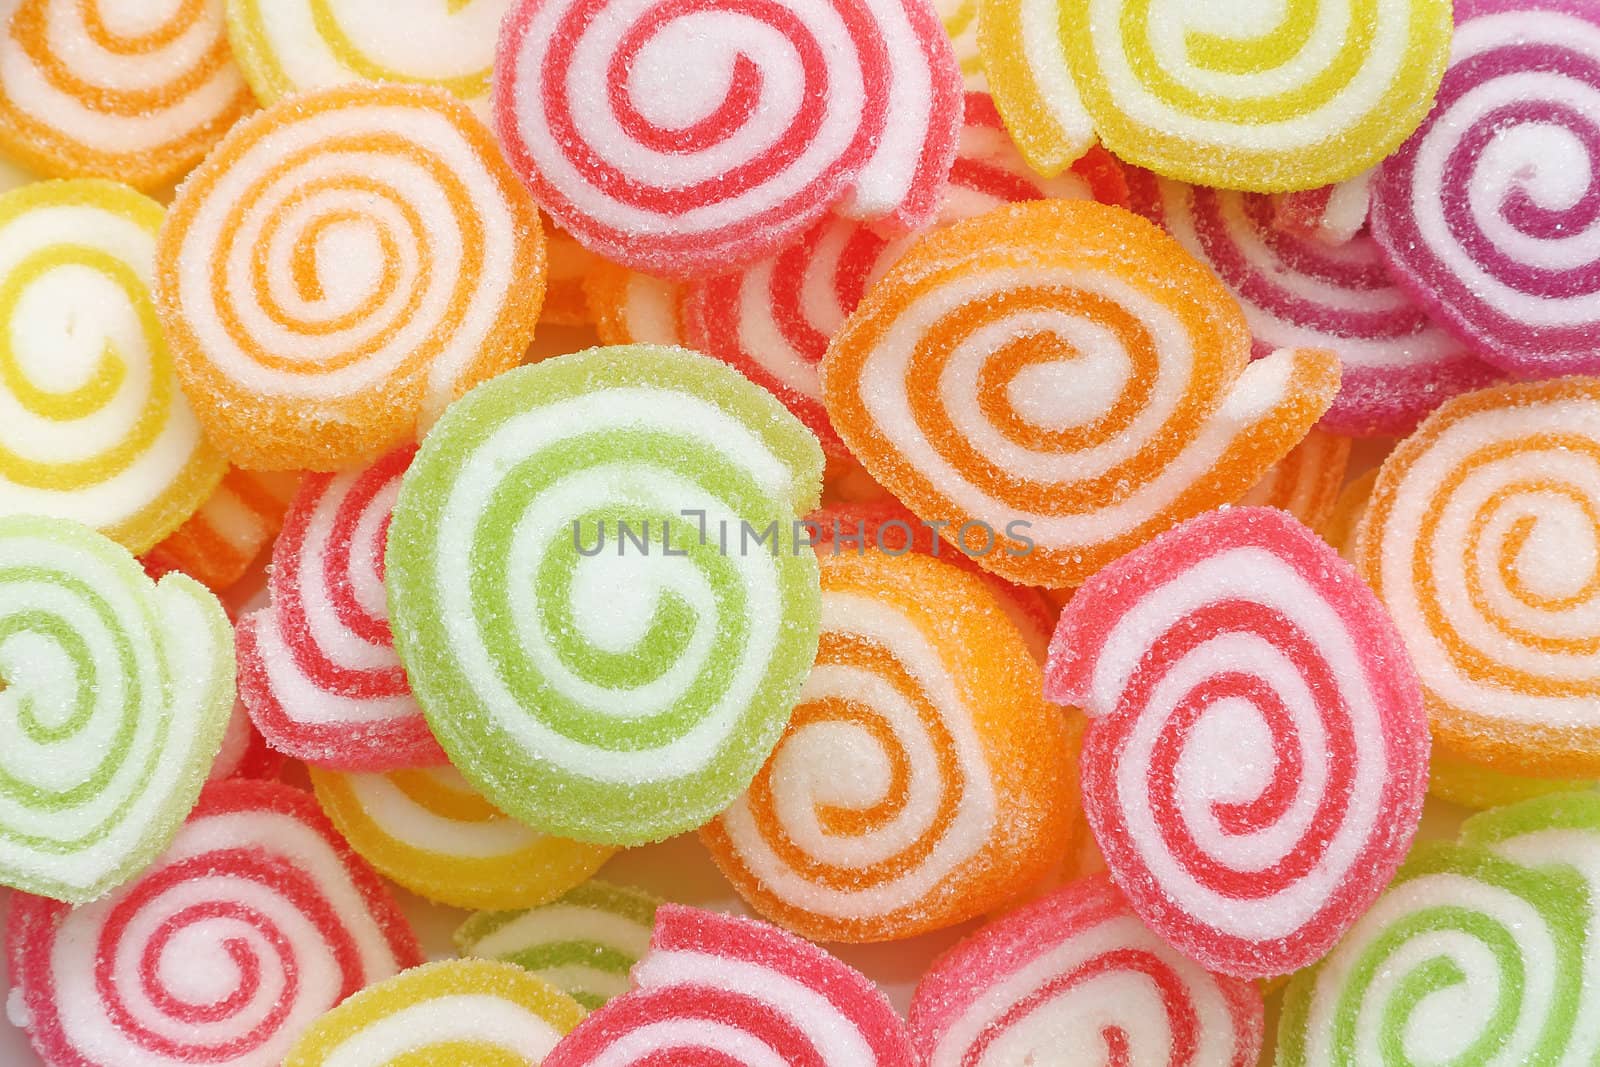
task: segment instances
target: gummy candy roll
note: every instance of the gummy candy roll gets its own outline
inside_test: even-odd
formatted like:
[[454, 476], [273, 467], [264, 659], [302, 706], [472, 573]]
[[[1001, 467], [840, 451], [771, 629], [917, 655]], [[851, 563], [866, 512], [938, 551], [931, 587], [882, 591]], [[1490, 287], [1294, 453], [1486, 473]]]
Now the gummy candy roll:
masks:
[[500, 23], [511, 0], [404, 0], [375, 7], [350, 0], [226, 0], [228, 31], [236, 59], [258, 100], [269, 105], [288, 95], [356, 82], [418, 83], [445, 90], [473, 105], [480, 117], [487, 118], [492, 65]]
[[230, 468], [214, 491], [193, 515], [141, 558], [147, 570], [157, 576], [176, 570], [190, 575], [213, 590], [223, 590], [238, 582], [268, 543], [275, 539], [300, 480], [299, 472], [255, 472]]
[[961, 72], [967, 90], [983, 90], [985, 82], [978, 42], [978, 0], [935, 0], [934, 7], [952, 44], [953, 52]]
[[546, 219], [544, 223], [547, 240], [548, 269], [545, 295], [539, 322], [561, 326], [581, 326], [590, 324], [591, 318], [585, 287], [585, 280], [591, 272], [598, 269], [602, 261], [569, 235], [555, 227]]
[[186, 173], [254, 102], [232, 57], [225, 30], [222, 0], [194, 0], [173, 4], [123, 6], [67, 0], [0, 0], [0, 151], [46, 177], [111, 177], [145, 189], [162, 186]]
[[1294, 518], [1273, 509], [1240, 507], [1209, 513], [1168, 532], [1094, 576], [1066, 607], [1052, 645], [1045, 693], [1050, 700], [1082, 708], [1089, 717], [1081, 762], [1085, 813], [1113, 877], [1141, 918], [1182, 952], [1213, 970], [1250, 978], [1287, 973], [1320, 957], [1378, 894], [1401, 861], [1418, 824], [1427, 780], [1429, 742], [1421, 692], [1396, 628], [1351, 566]]
[[14, 896], [6, 937], [13, 988], [8, 1012], [49, 1067], [127, 1067], [131, 1064], [225, 1063], [239, 1067], [276, 1067], [304, 1028], [344, 998], [423, 959], [414, 935], [379, 879], [342, 843], [306, 793], [279, 783], [233, 780], [209, 785], [166, 853], [136, 880], [95, 903], [73, 908], [37, 897]]
[[1435, 741], [1453, 754], [1503, 772], [1550, 777], [1600, 777], [1600, 728], [1593, 713], [1600, 694], [1600, 587], [1595, 578], [1600, 546], [1600, 380], [1576, 378], [1482, 390], [1446, 403], [1384, 461], [1357, 537], [1358, 566], [1400, 628], [1424, 686]]
[[595, 843], [634, 844], [697, 828], [741, 794], [778, 740], [815, 655], [819, 595], [816, 559], [798, 542], [797, 517], [817, 505], [823, 456], [814, 439], [774, 398], [719, 362], [682, 349], [635, 346], [591, 349], [514, 370], [476, 389], [452, 406], [427, 438], [403, 481], [390, 530], [385, 571], [396, 646], [429, 724], [457, 768], [497, 807], [544, 832]]
[[637, 344], [688, 346], [682, 315], [685, 284], [658, 278], [599, 260], [584, 279], [584, 292], [590, 315], [602, 344], [615, 346]]
[[1285, 995], [1278, 1030], [1276, 1063], [1284, 1067], [1327, 1064], [1474, 1063], [1501, 1065], [1586, 1062], [1566, 1059], [1581, 992], [1585, 944], [1584, 914], [1591, 908], [1583, 880], [1570, 870], [1525, 868], [1482, 849], [1429, 843], [1421, 845], [1397, 878], [1323, 961], [1293, 977]]
[[1108, 1063], [1183, 1064], [1212, 1067], [1255, 1067], [1264, 1037], [1262, 996], [1253, 983], [1210, 973], [1172, 949], [1137, 918], [1109, 879], [1098, 876], [1080, 880], [986, 927], [939, 957], [917, 986], [909, 1013], [912, 1038], [925, 1067], [988, 1067], [1049, 1062], [1070, 1048], [1088, 1062], [1100, 1053]]
[[1436, 749], [1431, 755], [1429, 790], [1430, 795], [1454, 804], [1481, 810], [1508, 805], [1546, 795], [1594, 788], [1595, 782], [1572, 779], [1549, 778], [1515, 774], [1498, 771], [1455, 756], [1446, 751]]
[[1335, 433], [1359, 435], [1406, 433], [1445, 398], [1489, 384], [1499, 376], [1450, 333], [1436, 323], [1392, 276], [1374, 239], [1363, 234], [1337, 246], [1285, 231], [1276, 224], [1273, 202], [1268, 196], [1206, 189], [1163, 180], [1159, 184], [1163, 225], [1194, 255], [1213, 269], [1242, 304], [1259, 356], [1284, 347], [1320, 347], [1337, 352], [1344, 370], [1340, 393], [1321, 424]]
[[221, 455], [206, 442], [191, 407], [181, 393], [150, 295], [157, 233], [164, 212], [160, 205], [123, 185], [95, 180], [34, 183], [0, 196], [0, 322], [5, 323], [5, 343], [0, 348], [0, 514], [51, 514], [91, 525], [136, 553], [149, 549], [188, 518], [209, 495], [227, 468]]
[[942, 523], [942, 537], [974, 554], [981, 566], [1014, 582], [1055, 588], [1076, 585], [1110, 561], [1192, 514], [1239, 498], [1299, 441], [1329, 406], [1338, 388], [1338, 360], [1318, 349], [1285, 350], [1251, 363], [1248, 328], [1236, 302], [1208, 270], [1159, 229], [1125, 209], [1089, 202], [1047, 200], [1011, 205], [923, 238], [880, 280], [834, 338], [822, 363], [823, 395], [833, 426], [871, 474], [925, 521]]
[[1320, 188], [1277, 194], [1274, 198], [1273, 221], [1278, 228], [1295, 236], [1313, 238], [1326, 244], [1339, 245], [1349, 242], [1366, 229], [1370, 213], [1372, 188], [1376, 173], [1375, 168], [1342, 182]]
[[1379, 472], [1378, 468], [1372, 468], [1348, 482], [1341, 490], [1332, 513], [1321, 531], [1325, 539], [1338, 550], [1343, 557], [1359, 566], [1359, 554], [1357, 550], [1356, 535], [1370, 499]]
[[665, 903], [658, 908], [649, 952], [630, 974], [633, 988], [587, 1017], [546, 1059], [543, 1066], [692, 1064], [813, 1065], [817, 1067], [910, 1067], [917, 1062], [903, 1023], [881, 991], [864, 976], [816, 946], [761, 922]]
[[1053, 173], [1085, 151], [1093, 131], [1120, 158], [1172, 178], [1202, 185], [1261, 191], [1307, 190], [1353, 177], [1382, 160], [1423, 121], [1444, 71], [1452, 28], [1450, 0], [1379, 0], [1361, 5], [1324, 0], [1288, 5], [1227, 4], [1153, 7], [1133, 0], [981, 0], [980, 46], [989, 85], [1025, 155], [1041, 173]]
[[787, 732], [747, 792], [701, 832], [714, 860], [752, 908], [785, 927], [815, 940], [891, 941], [953, 924], [991, 910], [1037, 883], [1070, 840], [1078, 815], [1064, 714], [1042, 700], [1040, 667], [981, 580], [921, 553], [841, 555], [821, 553], [823, 625], [817, 663], [802, 690]]
[[481, 912], [470, 917], [455, 934], [455, 942], [462, 955], [500, 959], [518, 965], [559, 987], [590, 1011], [629, 989], [628, 973], [648, 949], [659, 899], [641, 890], [591, 880], [571, 890], [552, 902], [522, 911]]
[[849, 216], [906, 231], [932, 220], [955, 152], [961, 117], [962, 77], [938, 16], [924, 0], [830, 0], [801, 7], [764, 7], [723, 0], [650, 0], [600, 16], [602, 0], [515, 0], [505, 23], [495, 68], [494, 119], [508, 158], [552, 217], [584, 246], [609, 260], [647, 273], [678, 278], [727, 270], [755, 261], [790, 243], [835, 205]]
[[1458, 0], [1451, 63], [1428, 121], [1378, 170], [1370, 224], [1397, 277], [1432, 314], [1493, 363], [1522, 378], [1600, 372], [1600, 352], [1593, 341], [1600, 326], [1600, 204], [1593, 175], [1600, 164], [1600, 10], [1586, 0]]
[[1291, 513], [1310, 529], [1321, 532], [1333, 516], [1344, 480], [1350, 453], [1350, 440], [1314, 428], [1298, 445], [1268, 471], [1266, 475], [1239, 500], [1240, 504], [1273, 507]]
[[487, 131], [464, 104], [438, 89], [394, 84], [335, 88], [298, 96], [240, 122], [185, 182], [167, 217], [158, 248], [157, 298], [184, 388], [210, 435], [237, 465], [251, 468], [331, 470], [362, 464], [426, 428], [446, 405], [477, 382], [518, 364], [529, 344], [542, 300], [546, 256], [537, 211]]
[[242, 702], [236, 699], [218, 752], [207, 777], [207, 781], [219, 781], [236, 776], [255, 779], [276, 779], [283, 769], [287, 758], [270, 748], [254, 726]]
[[403, 445], [363, 469], [305, 476], [273, 549], [268, 606], [243, 618], [237, 629], [240, 692], [257, 726], [278, 751], [312, 762], [343, 769], [377, 771], [442, 763], [445, 758], [414, 699], [393, 643], [384, 582], [384, 549], [394, 503], [416, 448]]
[[547, 982], [514, 965], [490, 960], [445, 960], [418, 967], [359, 992], [315, 1022], [284, 1059], [282, 1067], [477, 1067], [540, 1067], [557, 1042], [584, 1017], [582, 1006]]
[[398, 771], [386, 774], [362, 773], [347, 774], [312, 765], [308, 768], [320, 806], [352, 847], [380, 872], [412, 892], [437, 902], [464, 908], [518, 908], [543, 903], [587, 879], [616, 851], [612, 848], [549, 837], [512, 820], [482, 798], [449, 766]]
[[0, 884], [72, 903], [93, 900], [130, 877], [166, 846], [198, 794], [222, 740], [233, 702], [233, 651], [227, 617], [211, 592], [181, 574], [152, 583], [128, 551], [76, 522], [37, 516], [0, 516], [0, 754]]

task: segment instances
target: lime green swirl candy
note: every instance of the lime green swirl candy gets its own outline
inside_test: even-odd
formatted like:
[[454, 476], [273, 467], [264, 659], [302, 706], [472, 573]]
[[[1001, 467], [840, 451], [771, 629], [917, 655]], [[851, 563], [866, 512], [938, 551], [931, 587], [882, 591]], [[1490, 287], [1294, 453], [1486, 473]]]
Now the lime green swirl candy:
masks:
[[1568, 869], [1537, 870], [1517, 865], [1481, 848], [1431, 844], [1419, 847], [1390, 887], [1322, 962], [1294, 977], [1286, 993], [1279, 1025], [1277, 1065], [1284, 1067], [1315, 1064], [1366, 1067], [1403, 1064], [1524, 1065], [1561, 1063], [1573, 1033], [1581, 991], [1589, 894], [1583, 880]]
[[594, 349], [511, 371], [473, 390], [450, 408], [431, 432], [402, 482], [385, 555], [395, 645], [433, 732], [461, 772], [500, 809], [548, 833], [597, 843], [636, 844], [696, 828], [725, 808], [745, 789], [779, 738], [816, 651], [820, 605], [818, 567], [795, 522], [819, 497], [822, 453], [814, 437], [772, 397], [725, 365], [678, 348], [626, 346]]
[[498, 959], [517, 964], [561, 989], [590, 1011], [629, 989], [629, 972], [648, 949], [659, 899], [644, 891], [594, 880], [575, 888], [551, 903], [521, 911], [479, 912], [468, 919], [455, 933], [455, 942], [462, 955]]
[[139, 871], [166, 846], [193, 805], [223, 738], [234, 700], [232, 631], [217, 599], [199, 583], [176, 573], [152, 583], [128, 551], [75, 521], [33, 516], [0, 516], [0, 883], [74, 904], [93, 900]]

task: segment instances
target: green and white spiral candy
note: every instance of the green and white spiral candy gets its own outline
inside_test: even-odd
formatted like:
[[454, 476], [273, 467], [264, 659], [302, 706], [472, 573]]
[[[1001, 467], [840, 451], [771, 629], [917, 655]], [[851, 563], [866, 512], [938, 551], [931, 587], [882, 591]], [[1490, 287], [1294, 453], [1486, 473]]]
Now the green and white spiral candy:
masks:
[[136, 873], [166, 846], [191, 808], [218, 751], [235, 700], [232, 631], [222, 607], [208, 589], [178, 573], [153, 583], [127, 550], [75, 521], [34, 516], [2, 516], [0, 520], [0, 883], [73, 904], [93, 900]]
[[389, 602], [396, 646], [430, 726], [456, 766], [498, 807], [541, 830], [578, 840], [627, 845], [661, 838], [702, 825], [744, 791], [781, 734], [816, 651], [820, 597], [816, 559], [795, 533], [796, 518], [817, 504], [823, 459], [818, 442], [778, 401], [723, 364], [679, 348], [627, 346], [587, 350], [511, 371], [475, 389], [451, 407], [432, 430], [402, 482], [385, 553]]

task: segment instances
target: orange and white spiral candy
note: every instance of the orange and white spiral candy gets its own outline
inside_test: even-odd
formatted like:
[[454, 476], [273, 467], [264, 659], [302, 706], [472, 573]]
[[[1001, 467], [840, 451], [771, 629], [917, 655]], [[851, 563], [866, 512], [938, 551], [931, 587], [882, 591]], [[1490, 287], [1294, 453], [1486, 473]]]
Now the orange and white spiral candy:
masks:
[[602, 343], [609, 346], [639, 344], [687, 346], [683, 307], [687, 286], [682, 282], [654, 277], [597, 258], [594, 266], [584, 277], [583, 288], [590, 318]]
[[1272, 507], [1291, 513], [1310, 529], [1323, 533], [1336, 511], [1351, 453], [1351, 439], [1329, 433], [1320, 429], [1313, 429], [1295, 448], [1267, 471], [1266, 475], [1239, 500], [1241, 504]]
[[1049, 200], [1005, 207], [922, 239], [872, 290], [832, 341], [822, 366], [823, 395], [835, 429], [874, 477], [987, 569], [1021, 584], [1073, 587], [1107, 563], [1185, 518], [1240, 497], [1298, 442], [1330, 405], [1340, 381], [1337, 356], [1319, 349], [1282, 350], [1252, 363], [1249, 330], [1238, 304], [1210, 272], [1155, 226], [1124, 209], [1093, 203]]
[[1435, 741], [1449, 752], [1495, 770], [1533, 776], [1592, 778], [1600, 771], [1600, 529], [1600, 378], [1568, 378], [1486, 389], [1447, 401], [1385, 460], [1357, 535], [1358, 566], [1396, 621], [1424, 686]]
[[254, 102], [231, 54], [224, 26], [223, 0], [156, 3], [151, 0], [0, 0], [0, 150], [47, 177], [110, 177], [143, 188], [158, 187], [186, 173]]
[[858, 555], [820, 554], [823, 623], [817, 659], [783, 738], [744, 796], [701, 832], [715, 860], [743, 897], [762, 915], [813, 940], [888, 941], [948, 926], [1000, 906], [1037, 884], [1069, 845], [1079, 819], [1067, 716], [1042, 699], [1042, 672], [1004, 610], [980, 578], [929, 556], [868, 551]]
[[171, 210], [159, 241], [157, 295], [181, 378], [209, 434], [240, 467], [327, 470], [359, 464], [426, 429], [445, 405], [474, 385], [519, 363], [541, 309], [546, 263], [537, 208], [505, 163], [489, 132], [464, 104], [439, 89], [394, 84], [349, 86], [293, 97], [240, 123], [185, 183]]

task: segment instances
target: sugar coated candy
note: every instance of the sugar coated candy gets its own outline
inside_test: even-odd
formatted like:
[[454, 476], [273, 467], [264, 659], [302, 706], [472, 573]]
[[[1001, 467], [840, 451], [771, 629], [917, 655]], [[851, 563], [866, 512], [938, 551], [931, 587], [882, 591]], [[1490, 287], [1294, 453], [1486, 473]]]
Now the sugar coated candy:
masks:
[[1338, 550], [1342, 556], [1353, 563], [1357, 562], [1356, 535], [1370, 499], [1380, 468], [1374, 467], [1347, 481], [1341, 490], [1330, 515], [1321, 532], [1326, 540]]
[[574, 888], [552, 902], [522, 911], [481, 912], [470, 917], [456, 932], [454, 941], [463, 955], [501, 959], [519, 965], [562, 989], [590, 1011], [628, 990], [630, 969], [643, 957], [649, 945], [659, 899], [644, 891], [592, 880]]
[[1429, 790], [1430, 795], [1454, 804], [1481, 810], [1515, 803], [1546, 795], [1593, 788], [1595, 783], [1590, 781], [1532, 776], [1497, 771], [1436, 748], [1431, 756]]
[[221, 454], [206, 441], [191, 406], [181, 392], [150, 292], [162, 206], [126, 186], [97, 179], [33, 183], [0, 196], [0, 316], [6, 342], [0, 346], [0, 514], [50, 514], [90, 524], [136, 553], [146, 551], [185, 521], [204, 501], [227, 469]]
[[1214, 970], [1249, 977], [1287, 973], [1320, 957], [1376, 897], [1403, 857], [1417, 826], [1426, 787], [1429, 744], [1421, 691], [1395, 627], [1353, 568], [1311, 532], [1280, 510], [1240, 507], [1203, 515], [1152, 541], [1096, 575], [1068, 604], [1052, 644], [1046, 691], [1050, 699], [1080, 707], [1090, 716], [1081, 763], [1086, 814], [1113, 877], [1143, 920], [1185, 954]]
[[13, 990], [7, 1010], [48, 1067], [121, 1067], [201, 1063], [248, 1067], [279, 1067], [289, 1046], [309, 1024], [344, 998], [423, 960], [414, 935], [378, 878], [345, 846], [306, 793], [284, 784], [234, 780], [210, 785], [165, 854], [136, 880], [105, 898], [77, 908], [22, 894], [14, 897], [6, 938]]
[[884, 995], [868, 979], [815, 945], [763, 923], [665, 903], [658, 908], [650, 950], [631, 973], [632, 989], [587, 1017], [545, 1061], [544, 1067], [698, 1064], [804, 1067], [910, 1067], [917, 1062], [904, 1025]]
[[512, 964], [489, 960], [449, 960], [423, 965], [361, 991], [318, 1020], [291, 1050], [282, 1067], [540, 1067], [562, 1036], [582, 1020], [584, 1009], [549, 983]]
[[239, 688], [254, 721], [276, 749], [327, 767], [372, 771], [443, 763], [445, 758], [414, 699], [393, 643], [384, 583], [384, 550], [394, 502], [416, 448], [403, 445], [364, 468], [305, 476], [273, 548], [269, 605], [244, 617], [238, 625]]
[[1366, 230], [1370, 212], [1372, 188], [1376, 172], [1375, 168], [1342, 182], [1314, 189], [1277, 194], [1274, 198], [1273, 221], [1280, 230], [1297, 236], [1314, 238], [1326, 244], [1339, 245], [1350, 241]]
[[1474, 356], [1469, 347], [1435, 322], [1390, 274], [1376, 241], [1364, 234], [1334, 247], [1312, 237], [1298, 237], [1277, 226], [1272, 201], [1266, 195], [1215, 190], [1160, 180], [1161, 222], [1190, 252], [1213, 269], [1243, 306], [1258, 357], [1284, 347], [1323, 347], [1338, 354], [1343, 370], [1340, 393], [1321, 424], [1335, 433], [1359, 435], [1404, 433], [1447, 397], [1492, 383], [1499, 374]]
[[1600, 8], [1588, 0], [1456, 0], [1457, 26], [1448, 70], [1429, 120], [1379, 169], [1373, 196], [1371, 229], [1400, 280], [1430, 312], [1487, 359], [1524, 378], [1600, 371], [1600, 182]]
[[1240, 499], [1240, 504], [1273, 507], [1291, 513], [1309, 528], [1320, 532], [1333, 516], [1344, 479], [1350, 454], [1350, 440], [1318, 429], [1313, 429], [1288, 455], [1270, 468], [1265, 476]]
[[255, 728], [242, 702], [236, 699], [216, 757], [207, 776], [207, 781], [218, 781], [233, 777], [257, 779], [276, 779], [284, 767], [287, 757], [268, 746], [265, 740]]
[[875, 478], [987, 569], [1018, 583], [1054, 587], [1077, 585], [1105, 564], [1188, 516], [1239, 497], [1295, 445], [1326, 410], [1338, 389], [1339, 361], [1323, 349], [1284, 350], [1251, 363], [1248, 327], [1238, 305], [1209, 271], [1153, 225], [1124, 209], [1090, 202], [1047, 200], [1005, 207], [923, 238], [878, 283], [833, 339], [822, 366], [823, 393], [834, 427]]
[[626, 9], [606, 7], [602, 0], [515, 0], [505, 25], [495, 68], [494, 118], [509, 159], [558, 223], [591, 250], [620, 264], [659, 275], [684, 276], [724, 270], [758, 260], [790, 242], [836, 204], [850, 217], [879, 220], [891, 228], [909, 229], [932, 219], [954, 155], [961, 118], [961, 75], [938, 17], [926, 0], [829, 0], [802, 7], [753, 5], [726, 0], [650, 0]]
[[232, 468], [224, 476], [216, 488], [194, 514], [141, 558], [148, 571], [157, 575], [180, 570], [214, 590], [224, 590], [240, 580], [262, 551], [277, 535], [300, 480], [298, 472], [255, 472]]
[[519, 363], [528, 345], [542, 302], [545, 255], [538, 213], [490, 134], [464, 104], [437, 88], [392, 85], [333, 88], [297, 96], [240, 122], [184, 184], [166, 219], [158, 249], [157, 297], [183, 385], [209, 434], [238, 465], [254, 468], [332, 470], [368, 461], [425, 428], [449, 402], [476, 383]]
[[260, 102], [269, 105], [288, 95], [359, 81], [426, 84], [445, 90], [469, 102], [487, 118], [493, 57], [501, 21], [511, 0], [389, 0], [377, 5], [359, 0], [226, 0], [229, 35], [238, 63]]
[[602, 343], [609, 345], [649, 344], [687, 346], [682, 312], [685, 284], [640, 273], [600, 260], [584, 278], [584, 292], [591, 320]]
[[513, 820], [482, 798], [449, 766], [377, 773], [345, 773], [314, 766], [308, 768], [319, 803], [346, 840], [380, 872], [412, 892], [440, 903], [467, 908], [516, 908], [546, 902], [590, 877], [615, 852], [613, 848], [550, 837]]
[[590, 324], [592, 320], [585, 285], [587, 277], [602, 266], [603, 261], [585, 248], [573, 238], [545, 219], [544, 224], [547, 241], [548, 268], [545, 295], [540, 317], [540, 323], [562, 326], [578, 326]]
[[154, 584], [126, 550], [78, 523], [36, 516], [0, 516], [0, 809], [0, 883], [68, 902], [92, 901], [145, 866], [169, 841], [197, 796], [222, 740], [233, 703], [233, 651], [227, 618], [213, 594], [186, 576], [171, 575]]
[[433, 731], [460, 771], [496, 805], [521, 821], [563, 837], [617, 845], [659, 839], [703, 824], [744, 790], [776, 743], [815, 655], [819, 596], [816, 557], [796, 544], [795, 520], [817, 504], [823, 456], [813, 437], [771, 396], [717, 361], [681, 349], [637, 346], [590, 349], [501, 374], [453, 405], [428, 437], [403, 481], [389, 535], [386, 575], [396, 646]]
[[978, 0], [934, 0], [934, 6], [949, 37], [966, 86], [970, 90], [982, 90], [985, 84], [978, 44]]
[[44, 175], [60, 177], [108, 177], [148, 189], [175, 180], [195, 165], [221, 135], [253, 105], [251, 94], [232, 59], [223, 16], [223, 0], [187, 0], [181, 3], [152, 3], [147, 0], [0, 0], [0, 151]]
[[1600, 777], [1600, 724], [1595, 715], [1600, 681], [1600, 379], [1573, 378], [1495, 388], [1466, 395], [1444, 405], [1384, 461], [1357, 537], [1358, 566], [1400, 628], [1424, 686], [1434, 738], [1442, 748], [1506, 773], [1560, 777]]
[[978, 578], [928, 556], [873, 553], [821, 556], [823, 624], [817, 663], [800, 694], [788, 731], [747, 792], [701, 833], [714, 858], [745, 899], [773, 921], [815, 939], [861, 941], [896, 939], [969, 919], [1018, 896], [1038, 881], [1069, 842], [1078, 814], [1063, 711], [1042, 700], [1040, 668], [997, 602]]
[[1204, 1067], [1255, 1067], [1263, 1041], [1263, 1007], [1260, 991], [1250, 982], [1210, 973], [1178, 953], [1141, 922], [1109, 879], [1102, 875], [1077, 881], [987, 926], [938, 958], [916, 988], [910, 1011], [911, 1035], [925, 1067], [1000, 1067], [1053, 1062], [1070, 1050], [1083, 1062]]
[[1285, 994], [1278, 1030], [1276, 1063], [1282, 1067], [1416, 1063], [1471, 1063], [1494, 1067], [1591, 1062], [1567, 1057], [1584, 982], [1585, 916], [1593, 909], [1583, 879], [1570, 869], [1533, 869], [1480, 849], [1429, 843], [1420, 846], [1396, 879], [1325, 959], [1294, 977]]

